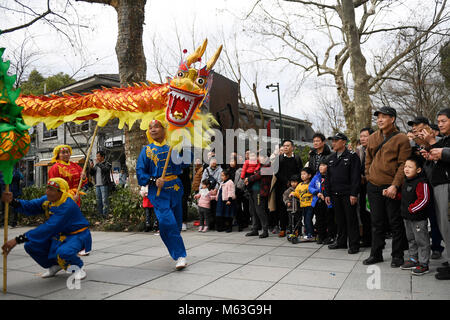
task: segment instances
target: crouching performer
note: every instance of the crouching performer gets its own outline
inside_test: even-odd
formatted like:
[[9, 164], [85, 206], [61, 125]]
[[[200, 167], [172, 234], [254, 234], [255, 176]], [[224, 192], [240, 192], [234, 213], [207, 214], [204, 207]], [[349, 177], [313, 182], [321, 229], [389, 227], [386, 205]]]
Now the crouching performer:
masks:
[[[186, 259], [186, 251], [183, 240], [180, 233], [182, 225], [182, 209], [183, 185], [178, 175], [181, 175], [184, 164], [174, 164], [181, 162], [174, 159], [176, 152], [169, 156], [169, 146], [166, 142], [166, 129], [161, 122], [157, 120], [150, 121], [147, 137], [150, 143], [143, 148], [138, 159], [136, 167], [136, 173], [139, 185], [144, 186], [148, 185], [148, 197], [154, 208], [159, 225], [160, 235], [169, 252], [170, 256], [176, 261], [176, 269], [179, 270], [185, 268], [187, 264]], [[167, 157], [171, 157], [169, 161], [164, 179], [162, 177]], [[159, 187], [161, 190], [159, 196], [157, 194]]]
[[17, 244], [25, 243], [24, 249], [41, 267], [49, 269], [40, 276], [46, 278], [55, 276], [57, 272], [63, 269], [67, 270], [69, 266], [74, 266], [69, 271], [75, 271], [74, 275], [75, 279], [80, 280], [86, 278], [86, 273], [83, 267], [83, 262], [77, 254], [82, 249], [91, 250], [92, 240], [90, 232], [88, 228], [89, 223], [82, 214], [79, 207], [73, 199], [68, 193], [69, 189], [68, 183], [62, 178], [53, 178], [48, 181], [46, 191], [46, 195], [38, 199], [28, 200], [22, 200], [14, 199], [11, 192], [4, 192], [1, 197], [1, 201], [9, 203], [20, 213], [30, 216], [32, 215], [45, 214], [47, 218], [45, 222], [36, 228], [25, 233], [5, 243], [2, 248], [4, 253], [8, 254]]

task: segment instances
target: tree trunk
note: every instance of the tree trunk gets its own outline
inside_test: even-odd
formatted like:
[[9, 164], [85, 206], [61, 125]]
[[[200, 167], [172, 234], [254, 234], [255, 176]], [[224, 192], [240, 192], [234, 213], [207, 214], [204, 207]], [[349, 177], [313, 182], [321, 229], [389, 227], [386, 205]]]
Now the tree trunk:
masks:
[[353, 103], [355, 112], [345, 113], [347, 125], [348, 124], [354, 121], [354, 126], [348, 127], [350, 138], [354, 142], [356, 141], [361, 128], [370, 126], [372, 117], [371, 113], [372, 109], [371, 99], [370, 99], [368, 82], [370, 78], [366, 71], [366, 60], [361, 50], [359, 32], [355, 19], [355, 10], [353, 0], [342, 0], [342, 14], [343, 28], [346, 38], [348, 50], [349, 50], [350, 64], [351, 71], [354, 83], [354, 96]]
[[[117, 13], [118, 21], [118, 36], [115, 48], [119, 67], [119, 74], [121, 86], [131, 85], [146, 80], [146, 69], [147, 69], [143, 45], [143, 26], [145, 18], [145, 10], [146, 0], [76, 0], [91, 3], [96, 3], [108, 5], [114, 7]], [[138, 192], [138, 186], [135, 167], [141, 148], [147, 143], [146, 134], [140, 129], [138, 120], [131, 129], [124, 128], [125, 140], [125, 149], [126, 163], [128, 171], [130, 189], [134, 192]]]
[[[121, 86], [131, 85], [146, 80], [146, 63], [143, 46], [143, 27], [145, 16], [145, 8], [146, 0], [122, 0], [117, 2], [115, 7], [118, 17], [118, 35], [116, 47], [116, 51], [119, 67], [119, 73]], [[143, 145], [147, 144], [146, 135], [139, 127], [139, 123], [137, 121], [131, 129], [126, 126], [124, 130], [125, 136], [125, 149], [126, 163], [128, 171], [130, 189], [134, 192], [138, 192], [138, 185], [136, 175], [136, 164], [138, 157]]]

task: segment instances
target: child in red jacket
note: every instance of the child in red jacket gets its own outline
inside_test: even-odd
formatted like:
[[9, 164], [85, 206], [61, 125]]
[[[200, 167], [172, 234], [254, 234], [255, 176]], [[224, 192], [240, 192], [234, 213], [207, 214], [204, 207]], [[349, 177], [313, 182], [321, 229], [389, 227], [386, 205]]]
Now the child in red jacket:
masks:
[[254, 174], [254, 172], [260, 169], [260, 163], [255, 152], [250, 152], [249, 155], [249, 159], [245, 160], [241, 173], [241, 178], [244, 179]]

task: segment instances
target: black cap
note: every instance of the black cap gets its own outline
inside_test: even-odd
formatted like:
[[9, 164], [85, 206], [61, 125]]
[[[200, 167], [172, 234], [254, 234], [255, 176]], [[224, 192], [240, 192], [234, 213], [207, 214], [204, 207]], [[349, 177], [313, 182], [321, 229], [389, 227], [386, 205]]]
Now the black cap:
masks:
[[439, 131], [439, 128], [437, 124], [430, 124], [430, 126], [432, 129], [433, 130]]
[[337, 133], [333, 136], [328, 138], [328, 140], [344, 140], [348, 141], [347, 135], [346, 137], [343, 133]]
[[385, 106], [381, 108], [374, 113], [374, 116], [378, 116], [379, 112], [380, 113], [394, 117], [397, 117], [397, 114], [395, 109], [391, 107], [389, 107]]
[[429, 124], [429, 120], [426, 118], [422, 116], [418, 116], [420, 117], [417, 117], [412, 120], [407, 122], [408, 125], [411, 126], [423, 123], [424, 124], [430, 125]]

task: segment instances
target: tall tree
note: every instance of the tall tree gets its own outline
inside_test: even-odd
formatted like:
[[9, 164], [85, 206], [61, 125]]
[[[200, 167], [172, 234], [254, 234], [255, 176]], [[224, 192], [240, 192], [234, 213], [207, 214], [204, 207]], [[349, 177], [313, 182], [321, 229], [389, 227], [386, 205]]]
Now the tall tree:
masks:
[[[146, 0], [75, 0], [91, 3], [103, 4], [111, 6], [116, 10], [118, 23], [118, 34], [115, 48], [119, 67], [119, 73], [121, 86], [126, 86], [134, 83], [138, 83], [146, 80], [146, 63], [143, 45], [143, 26], [145, 18], [145, 8]], [[146, 144], [146, 136], [139, 128], [139, 123], [136, 123], [132, 128], [125, 129], [125, 146], [126, 162], [129, 174], [129, 178], [130, 188], [137, 192], [138, 186], [135, 170], [137, 159], [143, 145]]]
[[423, 44], [414, 49], [410, 55], [410, 59], [396, 69], [391, 76], [392, 80], [387, 80], [384, 86], [377, 97], [381, 99], [382, 103], [395, 107], [399, 115], [399, 124], [402, 124], [404, 128], [407, 128], [407, 121], [416, 116], [425, 116], [433, 122], [438, 111], [448, 106], [450, 102], [449, 92], [450, 88], [445, 88], [445, 82], [441, 73], [442, 69], [442, 62], [439, 58], [442, 53], [442, 45], [438, 42], [432, 42], [427, 45]]
[[[384, 17], [391, 10], [392, 6], [406, 4], [394, 1], [370, 0], [335, 0], [333, 5], [331, 1], [319, 0], [315, 1], [285, 0], [275, 8], [267, 9], [262, 0], [258, 0], [249, 15], [258, 22], [252, 31], [263, 35], [266, 40], [279, 39], [282, 45], [279, 50], [268, 45], [263, 48], [272, 55], [271, 60], [283, 60], [309, 74], [315, 72], [318, 76], [329, 75], [333, 76], [338, 95], [343, 107], [348, 132], [352, 140], [356, 140], [360, 128], [371, 125], [372, 105], [372, 95], [376, 94], [395, 69], [406, 61], [412, 50], [429, 39], [432, 34], [445, 34], [449, 32], [438, 30], [442, 24], [449, 21], [447, 0], [431, 2], [435, 5], [430, 10], [431, 14], [422, 21], [389, 25], [387, 21], [378, 22], [379, 17]], [[404, 30], [412, 30], [408, 37], [408, 45], [401, 49], [393, 43], [381, 55], [390, 58], [383, 60], [383, 64], [378, 65], [373, 61], [366, 61], [370, 51], [363, 46], [373, 35], [384, 35], [392, 40]], [[348, 62], [352, 81], [346, 78]], [[367, 67], [373, 64], [372, 71]], [[424, 9], [422, 3], [419, 9]]]

